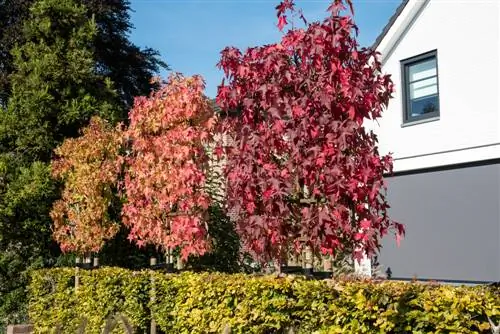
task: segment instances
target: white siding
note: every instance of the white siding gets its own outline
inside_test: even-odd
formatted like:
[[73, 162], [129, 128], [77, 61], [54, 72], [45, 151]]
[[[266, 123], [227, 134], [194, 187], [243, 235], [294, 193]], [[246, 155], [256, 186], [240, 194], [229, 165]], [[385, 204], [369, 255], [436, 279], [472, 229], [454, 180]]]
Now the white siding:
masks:
[[[410, 170], [500, 157], [500, 87], [499, 83], [500, 63], [500, 0], [453, 1], [449, 0], [436, 0], [422, 1], [410, 0], [410, 2], [377, 49], [383, 53], [384, 72], [391, 74], [396, 86], [396, 92], [379, 124], [369, 124], [378, 135], [381, 153], [393, 152], [395, 171]], [[434, 121], [402, 127], [403, 117], [401, 91], [401, 68], [400, 61], [433, 50], [437, 50], [439, 79], [440, 119]], [[419, 12], [410, 23], [409, 16], [412, 11]]]

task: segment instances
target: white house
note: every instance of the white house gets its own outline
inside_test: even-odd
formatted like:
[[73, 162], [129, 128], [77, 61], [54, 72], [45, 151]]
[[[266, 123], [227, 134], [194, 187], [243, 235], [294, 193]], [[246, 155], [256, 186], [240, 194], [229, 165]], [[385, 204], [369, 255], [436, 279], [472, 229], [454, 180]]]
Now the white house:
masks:
[[406, 225], [407, 234], [399, 249], [390, 237], [385, 240], [379, 260], [385, 269], [390, 268], [393, 278], [409, 279], [414, 278], [461, 282], [481, 282], [500, 281], [500, 0], [404, 0], [375, 43], [374, 48], [381, 53], [384, 71], [391, 74], [397, 88], [388, 108], [378, 124], [369, 124], [379, 136], [379, 147], [382, 154], [392, 152], [394, 160], [394, 174], [388, 177], [388, 194], [392, 218]]

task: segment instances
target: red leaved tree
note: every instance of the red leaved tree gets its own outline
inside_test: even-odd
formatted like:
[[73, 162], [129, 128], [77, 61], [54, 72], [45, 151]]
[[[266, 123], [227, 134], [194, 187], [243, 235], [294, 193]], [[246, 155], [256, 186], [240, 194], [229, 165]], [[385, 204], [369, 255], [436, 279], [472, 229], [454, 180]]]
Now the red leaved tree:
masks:
[[[219, 65], [228, 80], [218, 88], [217, 102], [223, 110], [237, 112], [239, 116], [226, 118], [223, 130], [233, 138], [233, 144], [218, 148], [217, 152], [224, 155], [226, 160], [227, 192], [228, 209], [236, 216], [237, 229], [245, 246], [262, 260], [279, 259], [286, 248], [294, 244], [296, 251], [310, 245], [317, 253], [351, 252], [358, 260], [365, 251], [370, 256], [380, 248], [380, 238], [393, 228], [398, 238], [405, 232], [403, 226], [391, 220], [387, 214], [388, 204], [384, 195], [385, 185], [383, 174], [392, 171], [391, 156], [380, 156], [377, 150], [377, 137], [363, 128], [363, 120], [379, 118], [390, 98], [394, 87], [389, 76], [381, 74], [381, 65], [375, 53], [369, 49], [359, 48], [355, 35], [356, 28], [350, 16], [343, 16], [344, 3], [337, 0], [328, 9], [331, 15], [322, 22], [308, 23], [304, 29], [291, 28], [277, 44], [251, 48], [243, 53], [235, 48], [224, 48]], [[287, 24], [286, 13], [295, 9], [292, 1], [288, 0], [277, 6], [280, 30]]]
[[61, 199], [55, 202], [50, 213], [54, 223], [53, 228], [53, 235], [63, 251], [74, 251], [82, 254], [88, 252], [98, 252], [107, 240], [112, 239], [119, 230], [119, 223], [112, 219], [110, 212], [120, 173], [123, 159], [120, 155], [122, 144], [122, 133], [120, 127], [114, 128], [104, 120], [94, 116], [87, 127], [83, 129], [81, 138], [67, 139], [55, 151], [57, 157], [52, 163], [52, 173], [55, 178], [63, 181], [64, 185]]
[[204, 170], [207, 159], [204, 147], [211, 139], [211, 133], [215, 122], [214, 113], [209, 100], [203, 94], [204, 84], [202, 79], [197, 76], [185, 78], [178, 74], [171, 76], [165, 84], [148, 98], [144, 97], [136, 98], [135, 104], [129, 115], [130, 125], [127, 133], [131, 152], [127, 160], [127, 168], [125, 174], [125, 190], [127, 201], [122, 208], [123, 222], [130, 230], [129, 239], [135, 240], [138, 245], [153, 244], [167, 250], [179, 248], [184, 260], [191, 254], [201, 255], [208, 250], [206, 218], [210, 199], [205, 190], [205, 179]]

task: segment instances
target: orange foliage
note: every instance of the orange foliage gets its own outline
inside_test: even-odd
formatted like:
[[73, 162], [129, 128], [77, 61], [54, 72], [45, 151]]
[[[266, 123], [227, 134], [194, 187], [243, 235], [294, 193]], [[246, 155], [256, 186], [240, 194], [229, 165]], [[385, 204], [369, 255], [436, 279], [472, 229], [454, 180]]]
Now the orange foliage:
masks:
[[129, 239], [133, 240], [140, 246], [151, 244], [161, 247], [165, 250], [179, 247], [184, 260], [191, 254], [201, 255], [207, 251], [208, 246], [206, 222], [206, 211], [209, 205], [209, 197], [205, 190], [205, 177], [204, 173], [207, 161], [204, 145], [211, 140], [216, 119], [209, 100], [203, 95], [204, 81], [198, 76], [186, 78], [176, 73], [156, 92], [152, 93], [150, 97], [141, 97], [136, 99], [134, 107], [129, 114], [130, 125], [126, 135], [131, 144], [131, 154], [127, 159], [127, 169], [125, 173], [125, 189], [127, 201], [122, 210], [124, 224], [130, 228]]
[[89, 126], [83, 129], [83, 135], [78, 138], [65, 140], [55, 151], [58, 158], [52, 162], [52, 173], [55, 178], [64, 181], [64, 187], [61, 199], [55, 202], [50, 215], [54, 222], [53, 235], [63, 251], [90, 252], [98, 252], [107, 240], [113, 238], [119, 228], [119, 223], [112, 220], [109, 214], [109, 209], [111, 205], [123, 161], [120, 152], [123, 138], [121, 128], [114, 129], [105, 121], [96, 116], [90, 120]]

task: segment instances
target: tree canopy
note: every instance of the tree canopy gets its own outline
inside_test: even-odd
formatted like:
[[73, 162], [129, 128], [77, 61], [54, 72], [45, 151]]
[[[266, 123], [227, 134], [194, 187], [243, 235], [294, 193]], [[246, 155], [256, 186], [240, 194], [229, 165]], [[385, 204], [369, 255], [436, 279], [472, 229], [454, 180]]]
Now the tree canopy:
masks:
[[83, 129], [82, 137], [66, 139], [55, 151], [58, 157], [54, 160], [51, 167], [53, 176], [64, 181], [64, 185], [61, 198], [55, 202], [50, 213], [53, 223], [53, 237], [61, 246], [62, 251], [66, 252], [70, 251], [80, 254], [100, 251], [107, 240], [113, 239], [120, 229], [120, 223], [115, 218], [120, 216], [112, 214], [115, 195], [123, 160], [120, 155], [122, 147], [123, 137], [120, 127], [113, 128], [104, 120], [98, 117], [93, 117], [89, 125]]
[[203, 255], [208, 248], [206, 223], [208, 219], [208, 208], [210, 204], [210, 198], [204, 186], [207, 158], [204, 146], [210, 142], [216, 120], [209, 99], [203, 95], [204, 84], [201, 78], [197, 76], [187, 78], [177, 75], [172, 75], [163, 87], [148, 98], [138, 98], [130, 114], [130, 125], [126, 135], [131, 142], [131, 153], [127, 160], [125, 179], [126, 202], [123, 208], [124, 223], [131, 228], [130, 238], [140, 245], [153, 244], [165, 250], [179, 248], [183, 258], [187, 259], [190, 254]]
[[[228, 208], [235, 214], [238, 232], [246, 248], [265, 261], [273, 259], [279, 262], [290, 247], [298, 252], [306, 247], [311, 247], [316, 253], [331, 254], [348, 251], [358, 259], [366, 253], [370, 256], [380, 248], [380, 238], [393, 228], [399, 238], [404, 232], [403, 226], [388, 218], [383, 174], [392, 170], [391, 156], [379, 156], [376, 136], [363, 128], [364, 119], [379, 119], [393, 92], [393, 84], [389, 76], [381, 74], [381, 65], [376, 54], [372, 50], [359, 47], [355, 37], [356, 28], [351, 16], [344, 14], [344, 1], [336, 0], [329, 6], [330, 15], [322, 22], [305, 23], [305, 28], [290, 28], [278, 43], [250, 48], [245, 53], [231, 46], [223, 50], [219, 67], [224, 71], [227, 81], [218, 88], [217, 102], [224, 111], [239, 110], [239, 117], [227, 117], [223, 129], [232, 139], [232, 144], [218, 150], [227, 157], [226, 174], [228, 180], [227, 199]], [[285, 0], [277, 7], [279, 28], [284, 29], [287, 24], [287, 14], [295, 11], [293, 1]]]
[[[141, 49], [129, 40], [128, 35], [133, 26], [130, 22], [130, 2], [126, 0], [76, 0], [75, 3], [84, 6], [86, 19], [90, 20], [94, 17], [97, 31], [92, 40], [91, 45], [98, 74], [109, 77], [113, 83], [121, 102], [121, 118], [125, 119], [129, 108], [131, 107], [135, 96], [147, 95], [155, 85], [149, 81], [161, 68], [165, 68], [166, 64], [159, 58], [158, 52], [150, 48]], [[17, 45], [21, 45], [30, 39], [24, 33], [24, 24], [30, 15], [30, 8], [37, 1], [33, 0], [0, 0], [0, 104], [5, 106], [12, 91], [12, 85], [10, 76], [15, 70], [14, 58], [10, 51]]]

